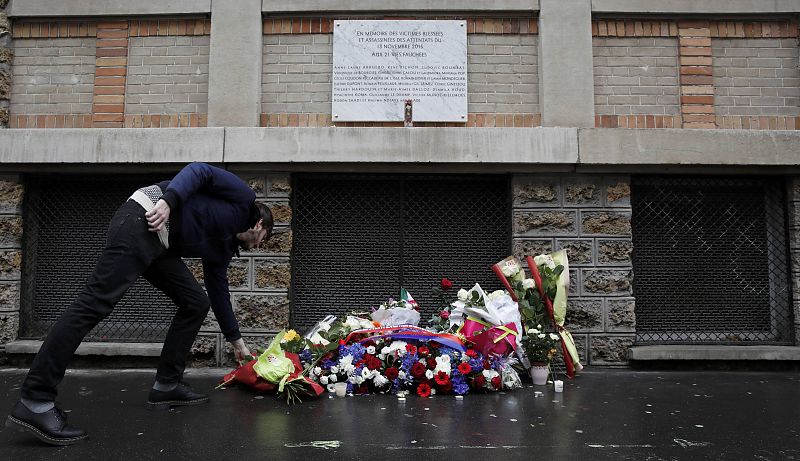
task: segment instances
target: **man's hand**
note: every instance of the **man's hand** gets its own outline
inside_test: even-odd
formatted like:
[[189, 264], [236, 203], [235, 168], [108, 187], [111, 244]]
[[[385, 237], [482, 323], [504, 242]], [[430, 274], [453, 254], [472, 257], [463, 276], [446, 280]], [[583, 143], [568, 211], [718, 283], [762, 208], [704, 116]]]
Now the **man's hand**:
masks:
[[241, 338], [231, 342], [237, 362], [240, 364], [247, 358], [251, 357], [251, 353]]
[[170, 208], [167, 202], [160, 198], [153, 208], [145, 214], [145, 216], [148, 222], [150, 232], [156, 232], [161, 230], [168, 219], [170, 212]]

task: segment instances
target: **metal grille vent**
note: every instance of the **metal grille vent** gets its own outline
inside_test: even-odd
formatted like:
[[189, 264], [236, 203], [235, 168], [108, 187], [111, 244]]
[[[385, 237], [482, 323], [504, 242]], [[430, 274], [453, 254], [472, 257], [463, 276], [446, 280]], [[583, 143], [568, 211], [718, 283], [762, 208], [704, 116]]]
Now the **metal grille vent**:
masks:
[[450, 278], [456, 287], [471, 287], [476, 281], [489, 290], [499, 287], [490, 266], [510, 253], [510, 209], [508, 180], [504, 177], [460, 176], [298, 175], [293, 188], [294, 234], [292, 262], [293, 272], [293, 301], [292, 324], [296, 328], [305, 330], [326, 314], [342, 315], [352, 310], [367, 310], [392, 296], [396, 297], [401, 286], [409, 290], [422, 308], [422, 322], [427, 321], [438, 306], [432, 293], [442, 277]]
[[[74, 301], [90, 275], [105, 244], [108, 223], [117, 207], [137, 188], [155, 182], [154, 178], [115, 177], [111, 179], [99, 179], [95, 177], [30, 177], [27, 183], [24, 216], [22, 323], [22, 336], [28, 338], [41, 338], [61, 314]], [[103, 321], [86, 337], [86, 341], [162, 341], [176, 309], [169, 299], [141, 278], [131, 288], [108, 318]]]
[[791, 344], [793, 337], [785, 222], [785, 186], [781, 180], [752, 178], [636, 177], [632, 180], [634, 292], [636, 303], [637, 343], [748, 343]]

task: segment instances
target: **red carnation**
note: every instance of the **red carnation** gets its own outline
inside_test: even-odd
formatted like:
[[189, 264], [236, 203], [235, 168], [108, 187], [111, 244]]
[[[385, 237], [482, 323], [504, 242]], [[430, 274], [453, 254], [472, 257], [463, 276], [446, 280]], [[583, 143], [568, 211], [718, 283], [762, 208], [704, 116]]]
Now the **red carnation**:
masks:
[[427, 382], [423, 382], [418, 385], [417, 390], [417, 394], [421, 397], [426, 398], [424, 397], [429, 397], [431, 394], [431, 387]]
[[437, 364], [436, 363], [435, 359], [431, 357], [428, 357], [427, 360], [427, 367], [432, 370], [435, 369]]
[[430, 349], [426, 346], [420, 346], [417, 350], [418, 354], [420, 357], [424, 357], [428, 355], [430, 353]]
[[376, 345], [375, 341], [370, 339], [364, 342], [363, 345], [366, 348], [372, 346], [376, 346]]
[[465, 362], [461, 362], [458, 366], [457, 369], [462, 375], [466, 375], [470, 373], [471, 371], [471, 367], [469, 363]]
[[468, 357], [473, 358], [477, 357], [478, 354], [474, 349], [470, 348], [471, 349], [467, 349], [466, 354]]
[[411, 344], [406, 344], [406, 351], [410, 354], [415, 354], [417, 351], [417, 347]]
[[432, 341], [428, 343], [431, 349], [436, 349], [440, 348], [441, 345], [439, 343]]
[[419, 379], [425, 376], [426, 368], [422, 363], [418, 362], [417, 362], [412, 365], [410, 371], [413, 377]]
[[453, 284], [453, 282], [446, 278], [442, 278], [440, 284], [442, 289], [444, 290], [448, 290], [452, 288]]
[[486, 380], [483, 374], [478, 374], [473, 381], [473, 384], [475, 388], [482, 388], [486, 385]]
[[501, 378], [498, 376], [494, 376], [496, 377], [492, 378], [491, 383], [495, 390], [500, 390], [501, 386]]
[[452, 381], [449, 381], [448, 383], [439, 387], [440, 392], [444, 394], [448, 394], [452, 392], [453, 388]]
[[440, 319], [441, 318], [447, 320], [450, 316], [450, 312], [446, 310], [439, 312]]
[[386, 368], [385, 374], [386, 378], [390, 380], [393, 380], [397, 378], [399, 374], [399, 370], [395, 367], [391, 367], [387, 369]]
[[445, 385], [449, 383], [450, 381], [450, 377], [447, 373], [443, 371], [439, 371], [435, 376], [434, 378], [437, 384], [441, 385]]
[[382, 364], [381, 360], [374, 356], [367, 354], [366, 354], [364, 360], [367, 368], [371, 370], [377, 370], [377, 369], [381, 368]]

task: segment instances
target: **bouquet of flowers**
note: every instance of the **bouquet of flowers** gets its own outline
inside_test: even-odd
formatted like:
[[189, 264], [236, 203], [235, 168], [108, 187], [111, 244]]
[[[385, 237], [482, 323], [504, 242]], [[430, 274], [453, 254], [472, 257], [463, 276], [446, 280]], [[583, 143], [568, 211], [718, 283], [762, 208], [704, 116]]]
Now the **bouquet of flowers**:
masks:
[[471, 347], [463, 351], [443, 345], [434, 340], [400, 340], [388, 338], [381, 338], [340, 345], [336, 354], [331, 353], [312, 369], [310, 378], [326, 386], [331, 393], [336, 382], [347, 382], [347, 394], [386, 393], [402, 394], [412, 392], [422, 397], [427, 397], [434, 394], [448, 394], [463, 395], [469, 392], [488, 392], [511, 388], [515, 383], [514, 376], [504, 379], [504, 375], [510, 367], [504, 357], [487, 357]]
[[522, 343], [526, 354], [531, 363], [544, 363], [549, 364], [557, 352], [557, 347], [560, 340], [560, 336], [552, 332], [548, 333], [543, 330], [541, 325], [537, 325], [536, 328], [531, 328], [526, 331], [526, 335], [522, 339]]
[[280, 396], [286, 397], [287, 403], [301, 402], [301, 395], [318, 396], [324, 391], [316, 382], [309, 380], [302, 375], [303, 369], [297, 354], [283, 349], [282, 345], [288, 345], [300, 340], [300, 336], [292, 330], [288, 332], [281, 332], [274, 338], [269, 347], [260, 354], [258, 358], [249, 361], [224, 377], [217, 388], [236, 382], [244, 384], [260, 392], [276, 392]]
[[407, 290], [401, 288], [401, 296], [399, 301], [391, 299], [387, 302], [380, 305], [371, 315], [372, 320], [383, 326], [389, 327], [401, 325], [418, 325], [420, 318], [419, 308], [416, 302]]

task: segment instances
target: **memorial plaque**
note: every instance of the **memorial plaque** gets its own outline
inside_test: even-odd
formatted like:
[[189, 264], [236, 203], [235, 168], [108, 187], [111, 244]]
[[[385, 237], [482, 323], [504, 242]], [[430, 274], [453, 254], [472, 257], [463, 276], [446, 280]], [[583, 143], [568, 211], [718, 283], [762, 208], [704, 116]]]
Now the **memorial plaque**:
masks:
[[335, 21], [333, 39], [332, 121], [403, 121], [405, 100], [412, 100], [412, 121], [434, 121], [467, 122], [467, 45], [465, 21], [438, 20], [354, 20], [350, 21]]

